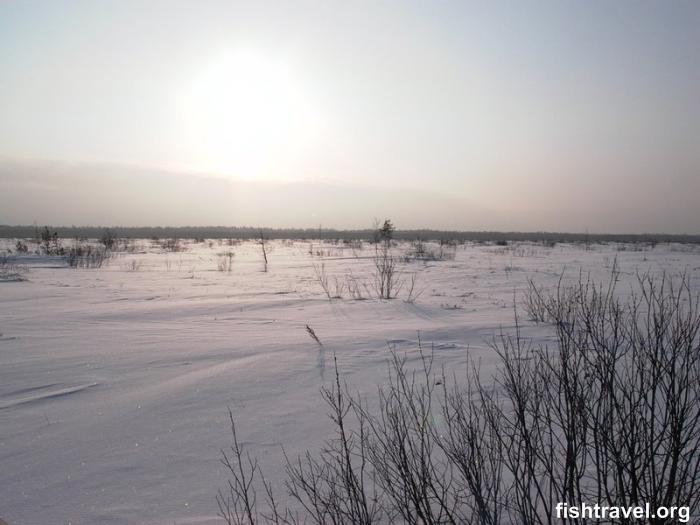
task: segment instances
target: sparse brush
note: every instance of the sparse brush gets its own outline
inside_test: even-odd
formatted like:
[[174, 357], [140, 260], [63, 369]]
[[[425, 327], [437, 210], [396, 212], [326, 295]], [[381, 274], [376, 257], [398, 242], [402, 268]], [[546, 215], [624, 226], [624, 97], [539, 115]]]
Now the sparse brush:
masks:
[[404, 260], [410, 262], [415, 260], [426, 261], [433, 261], [454, 260], [456, 257], [457, 243], [453, 241], [449, 241], [441, 240], [436, 247], [434, 243], [428, 243], [420, 239], [411, 243], [411, 248], [405, 253]]
[[89, 244], [78, 244], [70, 248], [66, 256], [66, 260], [70, 267], [75, 268], [101, 268], [106, 260], [110, 258], [110, 253], [106, 248], [102, 247], [93, 246]]
[[166, 252], [182, 252], [186, 250], [186, 246], [182, 243], [180, 239], [176, 238], [170, 238], [168, 239], [164, 239], [158, 242], [159, 246]]
[[346, 288], [346, 284], [336, 276], [334, 276], [334, 288], [333, 299], [342, 299]]
[[105, 229], [101, 238], [100, 237], [100, 242], [106, 250], [112, 250], [118, 243], [118, 239], [114, 233], [109, 229]]
[[142, 250], [144, 248], [138, 244], [134, 239], [126, 238], [119, 238], [115, 237], [112, 245], [109, 251], [113, 253], [117, 252], [134, 253]]
[[40, 235], [40, 246], [44, 255], [61, 256], [65, 254], [65, 249], [63, 248], [61, 239], [56, 231], [52, 232], [48, 226], [45, 226]]
[[405, 301], [407, 303], [412, 304], [422, 295], [423, 291], [417, 289], [418, 278], [417, 273], [413, 272], [410, 276], [408, 281], [407, 290], [407, 295]]
[[388, 243], [384, 243], [381, 248], [376, 248], [373, 260], [375, 268], [374, 279], [375, 291], [379, 299], [394, 299], [403, 285], [403, 281], [399, 280], [399, 273], [397, 267], [397, 261], [395, 257], [391, 255], [389, 248]]
[[229, 251], [224, 253], [220, 255], [217, 264], [217, 268], [219, 272], [224, 272], [231, 273], [233, 266], [233, 259], [235, 255], [234, 251], [229, 250]]
[[538, 323], [544, 323], [548, 321], [548, 308], [544, 298], [542, 295], [540, 290], [531, 279], [528, 279], [528, 288], [525, 294], [522, 304], [529, 320]]
[[346, 277], [346, 288], [350, 297], [354, 300], [364, 300], [371, 295], [370, 291], [366, 283], [357, 279], [351, 272]]
[[314, 264], [312, 265], [317, 279], [329, 301], [333, 299], [329, 286], [329, 279], [325, 268], [325, 264], [321, 263], [320, 265]]
[[26, 280], [24, 276], [27, 272], [27, 267], [17, 265], [12, 262], [9, 256], [5, 255], [0, 255], [0, 282], [17, 282]]
[[[615, 293], [615, 276], [608, 285], [597, 285], [582, 276], [572, 292], [550, 294], [546, 299], [556, 336], [556, 344], [538, 345], [522, 336], [516, 316], [515, 333], [496, 335], [490, 345], [500, 361], [495, 374], [483, 375], [477, 361], [469, 361], [466, 375], [448, 375], [434, 366], [435, 350], [426, 353], [419, 339], [417, 361], [391, 351], [388, 382], [379, 388], [376, 403], [368, 403], [366, 397], [351, 393], [341, 381], [336, 360], [334, 384], [322, 390], [334, 433], [318, 453], [307, 452], [293, 459], [285, 454], [287, 490], [299, 511], [279, 506], [255, 459], [243, 453], [232, 416], [233, 454], [223, 455], [230, 479], [227, 489], [219, 494], [221, 514], [229, 524], [282, 523], [381, 523], [498, 525], [504, 523], [551, 524], [557, 502], [649, 502], [653, 505], [688, 507], [691, 516], [696, 516], [700, 503], [700, 298], [693, 293], [689, 276], [682, 276], [679, 281], [640, 275], [636, 292], [623, 302]], [[307, 324], [307, 332], [320, 343]]]

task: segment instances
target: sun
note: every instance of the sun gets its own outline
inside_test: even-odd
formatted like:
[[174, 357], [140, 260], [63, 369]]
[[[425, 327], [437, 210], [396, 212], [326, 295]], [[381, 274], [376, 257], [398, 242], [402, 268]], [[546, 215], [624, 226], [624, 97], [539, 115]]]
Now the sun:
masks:
[[306, 155], [320, 133], [321, 121], [312, 97], [295, 70], [288, 62], [271, 58], [249, 51], [238, 51], [225, 54], [213, 61], [196, 76], [185, 99], [186, 131], [189, 149], [193, 152], [196, 164], [202, 169], [242, 179], [282, 179], [294, 177], [299, 160]]

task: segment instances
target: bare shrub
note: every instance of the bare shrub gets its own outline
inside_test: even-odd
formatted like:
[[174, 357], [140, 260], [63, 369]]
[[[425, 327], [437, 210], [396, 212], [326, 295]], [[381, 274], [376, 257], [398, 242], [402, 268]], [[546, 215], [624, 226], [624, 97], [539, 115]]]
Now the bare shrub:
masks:
[[412, 243], [412, 255], [417, 258], [425, 258], [428, 252], [425, 243], [422, 239], [418, 238], [417, 240]]
[[320, 265], [314, 264], [312, 265], [317, 279], [325, 294], [329, 301], [331, 301], [332, 297], [329, 286], [329, 279], [325, 268], [325, 264], [321, 263]]
[[528, 317], [528, 319], [536, 323], [544, 323], [548, 321], [548, 305], [540, 290], [531, 279], [528, 279], [528, 288], [525, 294], [523, 302], [523, 307]]
[[[564, 274], [562, 274], [553, 293], [547, 293], [528, 278], [528, 288], [522, 303], [529, 320], [539, 323], [551, 323], [556, 324], [558, 319], [564, 318], [581, 299], [579, 295], [582, 291], [580, 286], [565, 286], [563, 282]], [[615, 259], [610, 270], [610, 277], [609, 285], [613, 290], [619, 277], [619, 268]], [[583, 274], [579, 273], [579, 284], [585, 280]]]
[[346, 288], [346, 283], [341, 279], [336, 276], [335, 275], [333, 279], [334, 287], [333, 298], [342, 299]]
[[106, 247], [99, 247], [88, 244], [77, 244], [70, 248], [66, 256], [66, 260], [70, 267], [75, 268], [101, 268], [106, 260], [110, 258], [110, 253]]
[[428, 243], [419, 238], [411, 243], [411, 246], [404, 256], [407, 263], [412, 260], [431, 261], [455, 260], [456, 256], [457, 245], [456, 241], [440, 240], [437, 244], [433, 243]]
[[[316, 456], [308, 452], [295, 459], [286, 456], [287, 490], [301, 511], [280, 508], [256, 461], [244, 454], [233, 425], [233, 453], [223, 459], [231, 477], [227, 491], [219, 494], [221, 514], [228, 523], [327, 523], [490, 524], [512, 523], [541, 525], [554, 523], [557, 502], [597, 502], [602, 505], [686, 507], [695, 516], [700, 504], [700, 304], [686, 275], [677, 280], [640, 274], [634, 292], [624, 301], [616, 294], [614, 277], [606, 286], [581, 277], [573, 292], [551, 294], [545, 302], [558, 344], [544, 347], [524, 338], [516, 321], [515, 333], [495, 336], [491, 344], [501, 364], [493, 376], [485, 376], [472, 360], [464, 378], [434, 370], [434, 352], [424, 352], [419, 341], [419, 368], [410, 368], [404, 358], [392, 350], [388, 385], [379, 388], [376, 410], [341, 383], [337, 363], [334, 386], [321, 390], [335, 434]], [[566, 518], [563, 523], [600, 523], [595, 520]], [[673, 521], [656, 517], [649, 522], [655, 525]]]
[[235, 253], [231, 250], [223, 253], [219, 255], [219, 258], [217, 264], [217, 271], [222, 272], [231, 273], [233, 266], [233, 260]]
[[312, 264], [316, 278], [329, 301], [333, 299], [342, 299], [347, 287], [347, 283], [336, 276], [333, 276], [333, 287], [331, 290], [331, 281], [326, 271], [325, 264], [321, 263], [322, 264]]
[[350, 272], [346, 277], [346, 288], [350, 297], [354, 300], [364, 300], [368, 298], [371, 294], [369, 289], [365, 281], [357, 278]]
[[0, 255], [0, 282], [17, 282], [24, 281], [27, 268], [13, 263], [10, 257], [6, 255]]
[[378, 298], [383, 299], [392, 299], [396, 297], [404, 283], [399, 278], [399, 273], [397, 267], [397, 260], [390, 252], [388, 245], [385, 242], [382, 247], [375, 250], [375, 254], [373, 260], [375, 268], [374, 277], [374, 287]]
[[173, 252], [173, 253], [186, 251], [186, 246], [182, 243], [180, 239], [176, 238], [171, 238], [158, 241], [159, 246], [166, 252]]
[[[134, 253], [143, 249], [138, 245], [134, 239], [126, 238], [119, 238], [115, 236], [111, 241], [111, 246], [108, 250], [112, 253], [120, 252], [129, 253]], [[109, 244], [110, 239], [105, 239]]]
[[256, 476], [261, 475], [257, 460], [252, 459], [249, 454], [244, 455], [237, 437], [236, 426], [230, 409], [229, 414], [233, 443], [229, 452], [223, 450], [221, 462], [231, 474], [228, 491], [219, 491], [216, 499], [219, 509], [220, 516], [229, 524], [241, 525], [258, 523], [259, 519], [256, 494], [252, 484]]
[[105, 229], [101, 238], [100, 237], [100, 242], [106, 250], [111, 250], [117, 245], [119, 240], [116, 236], [109, 228]]
[[45, 226], [40, 235], [40, 246], [41, 250], [44, 255], [60, 256], [65, 254], [65, 249], [63, 248], [61, 239], [56, 231], [52, 232], [48, 226]]
[[455, 260], [456, 257], [457, 243], [456, 241], [446, 240], [440, 240], [439, 244], [438, 259], [441, 260]]
[[417, 286], [418, 280], [417, 272], [416, 274], [415, 272], [410, 275], [408, 282], [407, 289], [407, 295], [405, 301], [406, 303], [413, 304], [422, 294], [424, 290], [418, 290]]

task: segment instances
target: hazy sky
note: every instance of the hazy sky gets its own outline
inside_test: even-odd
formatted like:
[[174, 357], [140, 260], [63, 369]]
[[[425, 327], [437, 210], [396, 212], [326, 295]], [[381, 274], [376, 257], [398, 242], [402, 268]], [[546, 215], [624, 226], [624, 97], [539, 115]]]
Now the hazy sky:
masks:
[[421, 228], [700, 233], [700, 1], [429, 2], [327, 1], [34, 1], [0, 1], [0, 223], [230, 225], [370, 227], [373, 217], [391, 217], [399, 228]]

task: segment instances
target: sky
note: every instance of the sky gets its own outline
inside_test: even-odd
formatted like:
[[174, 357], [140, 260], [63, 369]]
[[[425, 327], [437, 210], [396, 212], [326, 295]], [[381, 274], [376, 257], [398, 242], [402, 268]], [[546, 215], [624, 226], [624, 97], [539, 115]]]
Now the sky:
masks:
[[0, 2], [0, 224], [105, 225], [241, 225], [344, 228], [371, 227], [374, 218], [391, 218], [398, 228], [639, 233], [700, 233], [700, 2], [591, 1], [401, 1], [253, 1], [7, 0]]

